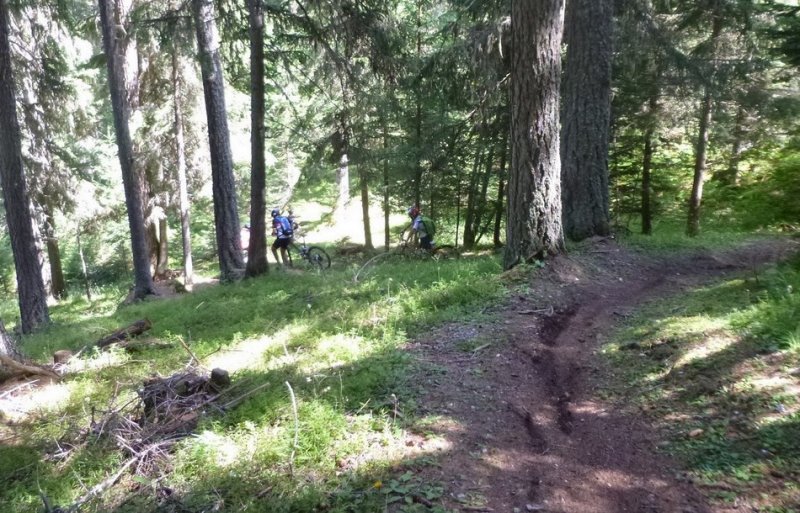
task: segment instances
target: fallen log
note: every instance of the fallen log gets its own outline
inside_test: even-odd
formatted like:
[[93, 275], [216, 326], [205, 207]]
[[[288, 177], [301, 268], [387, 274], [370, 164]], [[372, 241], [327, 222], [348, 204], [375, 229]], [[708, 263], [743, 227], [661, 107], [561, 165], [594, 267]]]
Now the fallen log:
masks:
[[107, 346], [127, 340], [139, 335], [150, 329], [152, 325], [150, 320], [145, 318], [138, 320], [131, 324], [114, 332], [111, 334], [97, 341], [94, 345], [100, 348], [106, 348]]
[[0, 366], [3, 366], [12, 371], [12, 375], [16, 376], [21, 375], [35, 375], [48, 377], [57, 381], [60, 380], [60, 376], [52, 370], [46, 368], [31, 364], [22, 363], [4, 355], [0, 355]]

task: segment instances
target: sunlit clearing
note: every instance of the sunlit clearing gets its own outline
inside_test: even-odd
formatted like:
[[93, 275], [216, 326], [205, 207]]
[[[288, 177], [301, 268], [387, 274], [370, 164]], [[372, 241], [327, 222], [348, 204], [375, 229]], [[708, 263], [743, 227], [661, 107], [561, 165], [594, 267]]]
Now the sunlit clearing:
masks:
[[209, 357], [206, 366], [210, 368], [223, 368], [230, 372], [234, 372], [244, 369], [264, 368], [264, 363], [261, 356], [271, 349], [283, 346], [283, 357], [270, 359], [268, 367], [274, 369], [295, 361], [296, 357], [289, 352], [288, 345], [292, 338], [299, 336], [305, 332], [307, 328], [303, 325], [293, 324], [284, 327], [271, 335], [245, 339], [226, 349]]
[[24, 393], [18, 396], [9, 396], [0, 400], [0, 417], [4, 417], [8, 420], [19, 420], [34, 412], [50, 412], [60, 410], [64, 404], [67, 404], [73, 391], [71, 384], [60, 384], [47, 384], [28, 393]]
[[236, 462], [240, 454], [240, 450], [236, 443], [228, 438], [219, 434], [206, 430], [197, 436], [198, 443], [201, 448], [212, 455], [210, 459], [219, 467], [226, 467], [231, 465]]
[[[680, 368], [693, 362], [708, 358], [729, 348], [740, 341], [739, 338], [726, 331], [716, 328], [719, 330], [710, 334], [699, 343], [688, 349], [675, 363], [674, 368]], [[725, 324], [723, 323], [711, 323], [714, 324]]]
[[130, 360], [130, 356], [125, 351], [115, 347], [105, 350], [99, 350], [84, 357], [73, 357], [69, 362], [67, 366], [67, 370], [69, 374], [77, 374], [87, 371], [98, 371], [103, 369], [120, 365]]
[[274, 337], [264, 337], [252, 338], [244, 340], [229, 348], [222, 352], [212, 355], [208, 358], [207, 367], [214, 368], [221, 368], [231, 372], [235, 372], [247, 368], [252, 368], [261, 362], [260, 356], [269, 348], [279, 343]]
[[367, 345], [362, 337], [349, 334], [337, 334], [320, 340], [317, 350], [326, 356], [327, 361], [319, 361], [316, 369], [328, 367], [335, 367], [343, 365], [351, 361], [359, 359], [368, 355]]

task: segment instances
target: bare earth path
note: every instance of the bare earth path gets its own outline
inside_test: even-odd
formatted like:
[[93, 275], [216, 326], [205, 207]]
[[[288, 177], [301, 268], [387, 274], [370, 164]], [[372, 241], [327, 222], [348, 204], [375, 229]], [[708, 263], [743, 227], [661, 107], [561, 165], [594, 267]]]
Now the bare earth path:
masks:
[[751, 273], [762, 264], [778, 261], [798, 251], [798, 243], [790, 240], [761, 241], [725, 251], [703, 251], [661, 260], [643, 257], [604, 239], [592, 242], [580, 255], [559, 258], [535, 274], [524, 293], [509, 300], [491, 323], [445, 326], [414, 343], [410, 349], [425, 364], [417, 383], [423, 389], [422, 412], [437, 419], [426, 430], [427, 440], [438, 440], [441, 466], [425, 471], [429, 480], [445, 483], [445, 506], [462, 511], [592, 513], [710, 513], [714, 511], [691, 485], [680, 478], [674, 464], [656, 452], [657, 437], [643, 421], [626, 415], [600, 399], [597, 390], [607, 377], [597, 352], [605, 337], [640, 304], [736, 273]]

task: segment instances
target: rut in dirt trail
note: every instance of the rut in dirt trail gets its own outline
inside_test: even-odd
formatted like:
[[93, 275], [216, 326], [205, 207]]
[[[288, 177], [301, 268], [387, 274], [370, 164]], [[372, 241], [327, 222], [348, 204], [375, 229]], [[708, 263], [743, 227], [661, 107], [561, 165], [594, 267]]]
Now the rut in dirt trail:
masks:
[[[594, 388], [602, 385], [604, 371], [596, 354], [601, 343], [614, 327], [644, 301], [667, 296], [733, 272], [751, 272], [761, 264], [781, 260], [797, 251], [797, 243], [784, 240], [761, 242], [722, 252], [703, 252], [659, 260], [641, 256], [603, 238], [581, 255], [557, 258], [531, 279], [529, 292], [502, 306], [498, 321], [482, 325], [447, 325], [410, 346], [413, 352], [438, 370], [419, 377], [425, 392], [422, 411], [444, 419], [432, 428], [447, 441], [438, 469], [424, 471], [429, 479], [445, 482], [445, 507], [464, 511], [590, 513], [712, 513], [703, 496], [680, 476], [672, 462], [655, 452], [656, 436], [642, 421], [625, 415], [600, 399]], [[469, 340], [490, 339], [489, 348], [465, 353], [463, 347]]]

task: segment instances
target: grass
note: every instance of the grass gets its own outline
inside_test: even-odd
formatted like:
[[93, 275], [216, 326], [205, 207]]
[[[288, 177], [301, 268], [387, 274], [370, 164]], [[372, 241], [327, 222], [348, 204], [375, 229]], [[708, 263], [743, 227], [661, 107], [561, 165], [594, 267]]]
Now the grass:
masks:
[[[352, 282], [355, 264], [339, 264], [324, 274], [274, 270], [267, 276], [230, 285], [209, 287], [178, 298], [155, 300], [117, 308], [126, 291], [111, 289], [91, 303], [77, 296], [52, 308], [53, 327], [24, 339], [22, 345], [28, 354], [43, 361], [56, 349], [78, 349], [119, 327], [146, 316], [153, 323], [147, 336], [173, 345], [168, 349], [152, 349], [133, 355], [120, 350], [86, 353], [63, 383], [40, 389], [34, 399], [19, 407], [28, 413], [0, 428], [0, 499], [4, 512], [21, 513], [41, 508], [40, 489], [56, 504], [67, 505], [119, 467], [123, 458], [111, 442], [87, 435], [93, 413], [109, 409], [115, 388], [119, 390], [118, 402], [133, 399], [144, 378], [154, 373], [169, 375], [184, 368], [189, 357], [178, 341], [184, 339], [207, 367], [221, 366], [232, 372], [233, 381], [264, 389], [222, 416], [206, 416], [192, 437], [181, 441], [170, 461], [155, 475], [124, 481], [85, 511], [242, 511], [382, 511], [390, 503], [402, 504], [405, 511], [432, 510], [408, 499], [414, 496], [436, 497], [436, 483], [421, 483], [405, 471], [422, 461], [405, 444], [407, 420], [414, 416], [414, 394], [406, 378], [413, 363], [403, 349], [408, 338], [432, 325], [465, 317], [503, 293], [498, 259], [489, 256], [447, 261], [392, 261], [375, 267], [358, 283]], [[295, 421], [290, 392], [297, 397], [298, 444], [294, 445]], [[63, 454], [72, 442], [76, 448]]]
[[797, 343], [800, 323], [800, 259], [753, 278], [730, 280], [646, 305], [604, 350], [619, 378], [614, 394], [629, 407], [646, 413], [663, 432], [667, 441], [662, 448], [683, 461], [693, 477], [711, 498], [723, 504], [734, 503], [777, 513], [794, 512], [800, 503], [800, 488], [796, 484], [800, 471], [800, 410], [799, 391], [800, 347]]

